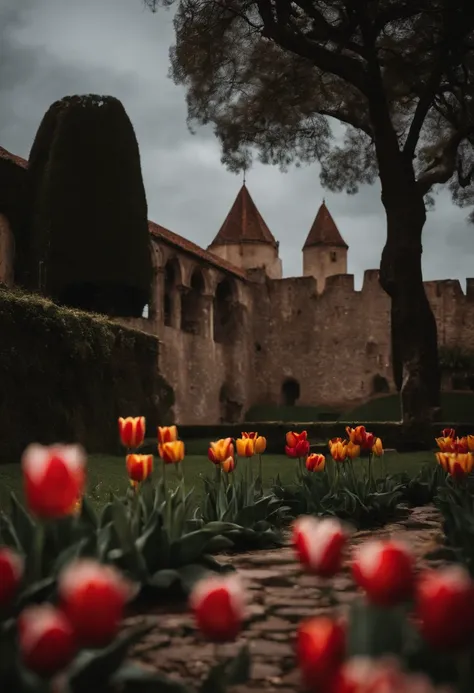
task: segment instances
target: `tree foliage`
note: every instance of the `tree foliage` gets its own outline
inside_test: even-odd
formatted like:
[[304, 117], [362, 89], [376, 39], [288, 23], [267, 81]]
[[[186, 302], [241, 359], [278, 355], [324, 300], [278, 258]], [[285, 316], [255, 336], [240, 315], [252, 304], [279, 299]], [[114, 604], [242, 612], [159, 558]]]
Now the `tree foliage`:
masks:
[[[247, 0], [179, 0], [175, 18], [176, 44], [171, 50], [171, 74], [176, 83], [186, 86], [190, 126], [212, 123], [222, 146], [223, 160], [232, 171], [249, 165], [256, 151], [261, 162], [281, 165], [283, 169], [292, 163], [320, 162], [322, 185], [334, 191], [357, 192], [360, 183], [372, 183], [380, 173], [376, 154], [373, 112], [375, 95], [385, 101], [399, 146], [408, 163], [412, 161], [419, 190], [425, 197], [434, 186], [447, 183], [454, 202], [464, 207], [474, 202], [473, 172], [474, 168], [474, 10], [471, 0]], [[374, 94], [374, 57], [380, 69], [381, 91]], [[171, 5], [174, 0], [143, 0], [154, 11], [160, 4]], [[336, 137], [330, 120], [337, 119], [343, 127], [342, 137]]]

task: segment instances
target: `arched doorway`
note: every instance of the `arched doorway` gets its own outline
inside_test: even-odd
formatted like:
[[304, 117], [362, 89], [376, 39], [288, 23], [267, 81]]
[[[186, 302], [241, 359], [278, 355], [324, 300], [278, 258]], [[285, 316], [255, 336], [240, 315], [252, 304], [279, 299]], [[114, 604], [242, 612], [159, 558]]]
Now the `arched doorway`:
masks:
[[296, 379], [292, 378], [286, 378], [282, 384], [281, 391], [281, 400], [283, 405], [288, 406], [294, 406], [300, 397], [300, 384]]
[[237, 316], [235, 308], [234, 292], [232, 282], [226, 278], [217, 285], [214, 297], [213, 324], [214, 342], [224, 344], [233, 344], [237, 333]]

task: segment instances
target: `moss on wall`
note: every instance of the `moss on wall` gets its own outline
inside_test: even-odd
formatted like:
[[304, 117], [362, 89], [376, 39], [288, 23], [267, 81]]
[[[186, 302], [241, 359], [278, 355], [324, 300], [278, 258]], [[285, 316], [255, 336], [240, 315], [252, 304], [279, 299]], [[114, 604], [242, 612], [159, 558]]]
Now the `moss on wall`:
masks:
[[126, 328], [103, 317], [69, 309], [60, 308], [51, 302], [33, 295], [0, 288], [0, 462], [16, 462], [27, 444], [33, 441], [44, 443], [79, 441], [91, 452], [113, 452], [117, 450], [117, 417], [131, 415], [146, 415], [149, 435], [155, 435], [157, 424], [170, 422], [175, 393], [157, 371], [159, 341], [154, 336]]

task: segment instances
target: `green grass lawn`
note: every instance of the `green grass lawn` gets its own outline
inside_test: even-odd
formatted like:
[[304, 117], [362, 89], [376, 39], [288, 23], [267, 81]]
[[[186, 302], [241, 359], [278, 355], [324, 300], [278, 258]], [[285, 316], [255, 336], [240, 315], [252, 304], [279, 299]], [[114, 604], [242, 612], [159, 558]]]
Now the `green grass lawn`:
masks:
[[[108, 500], [110, 492], [121, 494], [127, 489], [128, 481], [125, 469], [124, 457], [97, 455], [90, 455], [88, 466], [88, 493], [96, 505], [100, 506]], [[425, 463], [436, 463], [433, 454], [428, 452], [414, 453], [403, 453], [389, 452], [382, 459], [374, 461], [374, 468], [380, 467], [380, 475], [403, 472], [414, 476]], [[185, 459], [184, 468], [187, 489], [194, 487], [196, 494], [196, 503], [202, 494], [202, 476], [213, 475], [214, 467], [204, 455], [190, 455]], [[294, 480], [295, 462], [282, 455], [263, 455], [264, 483], [269, 488], [278, 474], [285, 485]], [[22, 500], [22, 486], [20, 464], [7, 464], [0, 466], [0, 509], [7, 510], [9, 506], [9, 496], [12, 491]], [[167, 467], [167, 475], [170, 485], [176, 483], [175, 469]], [[156, 474], [160, 473], [160, 464], [155, 457]], [[361, 468], [365, 461], [360, 461], [355, 464]], [[240, 468], [248, 462], [240, 459]], [[257, 467], [257, 458], [252, 463]]]

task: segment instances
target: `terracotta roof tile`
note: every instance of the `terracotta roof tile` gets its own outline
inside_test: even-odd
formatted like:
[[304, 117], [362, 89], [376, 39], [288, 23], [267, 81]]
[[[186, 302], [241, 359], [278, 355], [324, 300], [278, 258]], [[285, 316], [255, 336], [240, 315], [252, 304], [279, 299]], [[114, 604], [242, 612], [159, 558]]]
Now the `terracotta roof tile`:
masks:
[[277, 242], [265, 222], [248, 191], [245, 183], [240, 190], [221, 228], [209, 247], [216, 245], [223, 245], [241, 243], [267, 243], [277, 247]]
[[205, 250], [196, 244], [181, 236], [149, 220], [148, 224], [150, 232], [153, 236], [162, 240], [172, 245], [201, 259], [214, 266], [232, 273], [242, 279], [246, 279], [246, 273], [228, 262], [220, 258], [212, 253]]
[[[149, 220], [148, 224], [150, 233], [154, 236], [163, 240], [180, 249], [204, 260], [210, 264], [224, 270], [232, 273], [242, 279], [246, 279], [245, 273], [238, 268], [213, 254], [208, 252], [192, 242]], [[12, 154], [0, 146], [0, 158], [9, 160], [21, 167], [26, 169], [28, 166], [28, 161]]]
[[21, 167], [26, 169], [28, 167], [28, 163], [26, 160], [11, 153], [0, 146], [0, 158], [3, 159], [9, 160]]
[[324, 201], [319, 209], [304, 245], [303, 249], [313, 246], [323, 245], [345, 247], [347, 250], [348, 246], [343, 239]]

